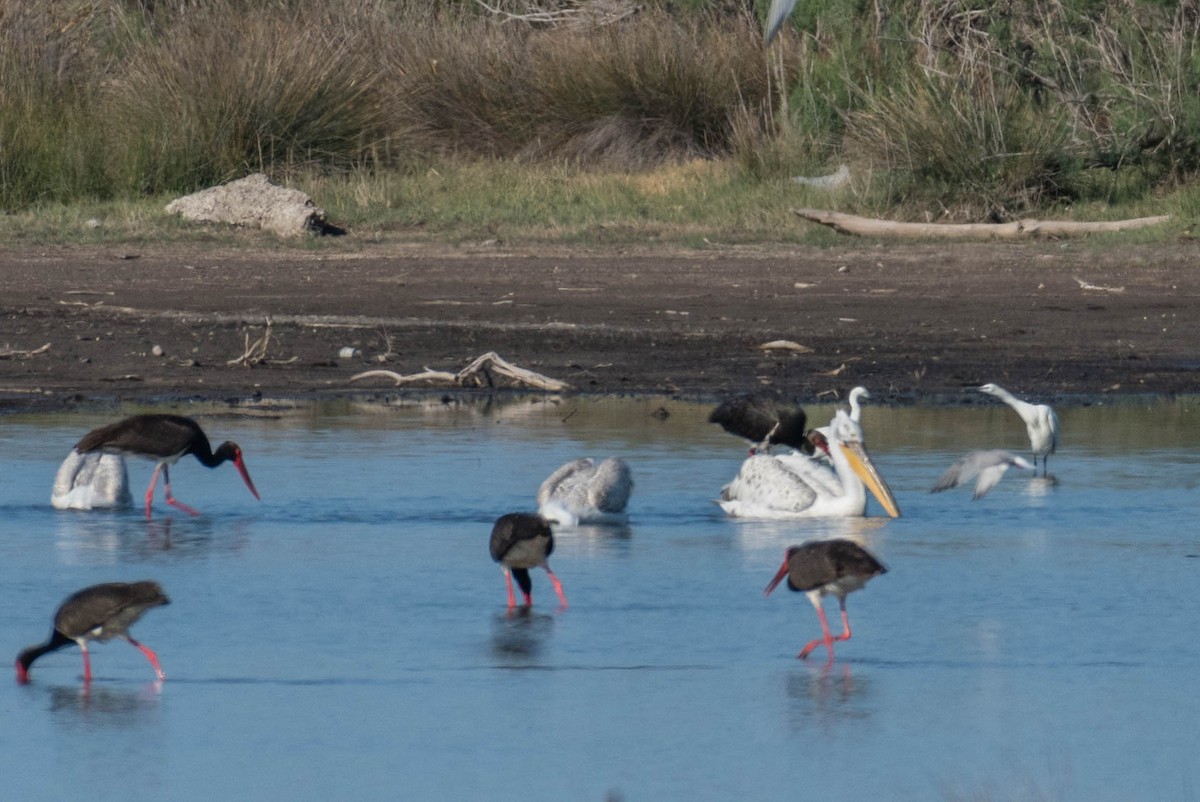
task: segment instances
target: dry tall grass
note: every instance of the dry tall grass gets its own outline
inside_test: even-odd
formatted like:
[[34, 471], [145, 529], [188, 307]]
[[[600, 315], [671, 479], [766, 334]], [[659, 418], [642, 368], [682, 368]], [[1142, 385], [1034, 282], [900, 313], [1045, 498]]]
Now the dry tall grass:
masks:
[[1004, 218], [1065, 200], [1132, 200], [1200, 174], [1200, 0], [1097, 3], [1086, 0], [1030, 0], [984, 5], [957, 0], [901, 0], [888, 4], [817, 0], [804, 5], [776, 46], [764, 52], [759, 25], [728, 3], [682, 5], [646, 0], [641, 12], [599, 27], [523, 23], [487, 13], [479, 4], [454, 0], [164, 0], [150, 4], [117, 0], [0, 0], [0, 210], [53, 201], [136, 197], [151, 193], [185, 191], [261, 169], [281, 178], [299, 171], [357, 175], [408, 172], [449, 161], [497, 160], [629, 173], [697, 159], [731, 159], [749, 180], [773, 182], [851, 161], [855, 175], [884, 178], [855, 185], [849, 201], [868, 207], [911, 204], [911, 212], [945, 209], [959, 216]]

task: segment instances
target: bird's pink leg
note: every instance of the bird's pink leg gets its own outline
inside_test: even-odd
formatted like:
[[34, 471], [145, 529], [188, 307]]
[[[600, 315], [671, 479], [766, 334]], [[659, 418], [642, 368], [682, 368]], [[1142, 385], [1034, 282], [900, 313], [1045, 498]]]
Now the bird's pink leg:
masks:
[[569, 606], [560, 581], [546, 563], [542, 566], [546, 571], [549, 577], [555, 592], [560, 600], [560, 609], [565, 609]]
[[84, 680], [85, 684], [90, 684], [92, 680], [92, 673], [90, 665], [90, 658], [88, 649], [85, 641], [80, 643], [80, 645], [84, 667]]
[[168, 504], [184, 511], [194, 516], [198, 516], [200, 512], [177, 500], [173, 496], [171, 491], [168, 468], [164, 465], [162, 467], [165, 492], [165, 499]]
[[145, 513], [148, 520], [152, 517], [152, 503], [154, 491], [156, 487], [160, 471], [163, 467], [161, 463], [155, 467], [145, 498]]
[[827, 650], [828, 659], [831, 663], [834, 657], [833, 641], [824, 611], [822, 607], [817, 606], [816, 609], [821, 625], [823, 636], [821, 639], [816, 639], [808, 643], [799, 653], [798, 658], [802, 659], [806, 658], [817, 646], [824, 644]]
[[844, 641], [851, 639], [851, 631], [846, 610], [844, 604], [841, 606], [841, 617], [843, 628], [843, 632], [833, 640]]
[[145, 646], [126, 634], [125, 638], [129, 643], [141, 651], [146, 657], [151, 664], [155, 672], [157, 678], [160, 682], [166, 679], [165, 674], [162, 669], [158, 658], [154, 651]]
[[510, 609], [516, 607], [515, 597], [512, 584], [511, 573], [506, 567], [503, 571], [506, 583], [508, 606]]

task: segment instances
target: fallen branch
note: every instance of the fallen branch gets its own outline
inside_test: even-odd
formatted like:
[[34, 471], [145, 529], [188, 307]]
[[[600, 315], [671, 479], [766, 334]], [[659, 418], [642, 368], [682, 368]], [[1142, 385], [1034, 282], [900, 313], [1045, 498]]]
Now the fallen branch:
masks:
[[1078, 237], [1096, 233], [1121, 231], [1142, 228], [1162, 223], [1170, 219], [1168, 215], [1112, 221], [1088, 222], [1026, 220], [1000, 224], [951, 224], [899, 222], [864, 217], [825, 210], [798, 208], [791, 211], [803, 219], [830, 227], [841, 233], [868, 236], [900, 238], [947, 238], [969, 240], [985, 240], [1047, 237], [1052, 238]]
[[40, 354], [48, 352], [51, 346], [51, 343], [47, 343], [38, 348], [30, 350], [13, 349], [7, 346], [0, 350], [0, 359], [8, 359], [12, 358], [21, 359], [25, 359]]
[[388, 370], [369, 370], [350, 377], [351, 382], [367, 378], [387, 378], [392, 380], [396, 386], [418, 382], [436, 382], [461, 386], [496, 386], [492, 372], [526, 385], [550, 391], [560, 391], [570, 388], [569, 384], [511, 364], [494, 352], [487, 352], [474, 360], [466, 367], [457, 373], [433, 370], [427, 367], [420, 373], [404, 375]]
[[265, 333], [251, 344], [249, 333], [245, 332], [245, 340], [244, 353], [240, 356], [227, 361], [226, 365], [236, 365], [240, 364], [246, 367], [252, 367], [266, 361], [271, 334], [271, 320], [267, 319]]

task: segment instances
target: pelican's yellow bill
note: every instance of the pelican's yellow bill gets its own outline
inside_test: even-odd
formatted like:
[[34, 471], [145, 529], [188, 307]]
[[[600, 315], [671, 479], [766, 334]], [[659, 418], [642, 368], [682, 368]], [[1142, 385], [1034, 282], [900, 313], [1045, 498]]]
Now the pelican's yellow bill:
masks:
[[861, 443], [843, 443], [843, 449], [851, 467], [884, 508], [890, 517], [896, 518], [901, 516], [899, 508], [889, 487], [876, 470], [867, 452]]

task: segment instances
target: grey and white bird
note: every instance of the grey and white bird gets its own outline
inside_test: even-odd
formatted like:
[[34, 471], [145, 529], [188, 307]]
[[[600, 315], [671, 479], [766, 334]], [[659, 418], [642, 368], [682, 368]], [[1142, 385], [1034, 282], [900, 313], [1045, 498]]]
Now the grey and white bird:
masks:
[[610, 457], [597, 463], [591, 458], [576, 459], [559, 467], [541, 484], [537, 496], [540, 515], [547, 520], [562, 526], [572, 527], [581, 524], [622, 524], [627, 520], [626, 508], [633, 486], [632, 474], [627, 463], [620, 458]]
[[988, 383], [979, 387], [978, 391], [994, 396], [1010, 406], [1021, 418], [1025, 424], [1034, 458], [1035, 470], [1039, 456], [1042, 460], [1043, 476], [1047, 475], [1047, 456], [1055, 452], [1059, 441], [1059, 421], [1053, 409], [1046, 404], [1033, 404], [1020, 399], [1005, 389], [993, 383]]
[[52, 487], [51, 504], [56, 509], [88, 510], [125, 508], [131, 506], [132, 500], [125, 461], [123, 455], [94, 452], [83, 454], [73, 449], [60, 465]]
[[979, 499], [997, 484], [1010, 466], [1035, 471], [1035, 466], [1021, 457], [1004, 450], [974, 450], [966, 453], [943, 473], [929, 492], [934, 493], [951, 489], [977, 478], [972, 499]]

